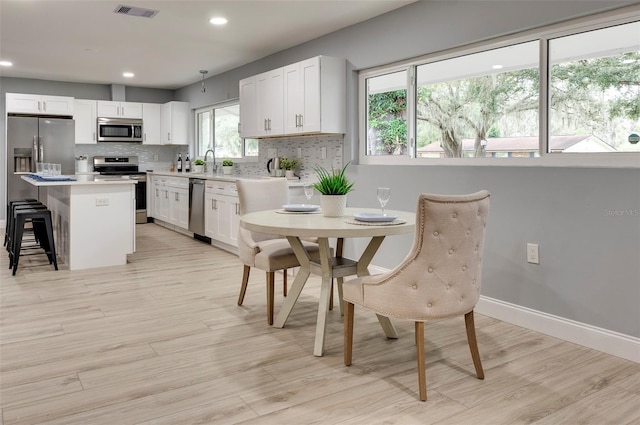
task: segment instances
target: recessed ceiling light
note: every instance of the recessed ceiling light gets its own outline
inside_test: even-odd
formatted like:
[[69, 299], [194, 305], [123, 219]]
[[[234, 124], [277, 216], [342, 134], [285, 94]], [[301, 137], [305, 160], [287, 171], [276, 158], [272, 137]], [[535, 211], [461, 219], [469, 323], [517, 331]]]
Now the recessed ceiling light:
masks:
[[130, 78], [134, 77], [134, 73], [130, 72], [124, 72], [123, 75], [125, 78]]
[[0, 66], [9, 67], [13, 65], [13, 63], [9, 61], [0, 61]]
[[502, 69], [503, 67], [503, 65], [495, 64], [497, 65], [493, 65], [492, 68], [495, 69]]
[[209, 22], [214, 25], [223, 25], [227, 23], [228, 21], [226, 18], [222, 17], [212, 17]]

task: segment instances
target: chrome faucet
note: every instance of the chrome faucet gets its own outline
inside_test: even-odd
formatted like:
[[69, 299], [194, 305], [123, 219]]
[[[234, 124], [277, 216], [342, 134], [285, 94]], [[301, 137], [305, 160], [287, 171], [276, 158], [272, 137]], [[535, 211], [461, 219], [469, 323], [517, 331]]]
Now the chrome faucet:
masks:
[[213, 163], [213, 168], [212, 172], [215, 173], [216, 173], [217, 169], [216, 163], [215, 152], [214, 150], [210, 149], [205, 152], [205, 154], [203, 160], [205, 164], [204, 165], [204, 173], [206, 173], [208, 172], [207, 167], [207, 156], [210, 151], [212, 153]]

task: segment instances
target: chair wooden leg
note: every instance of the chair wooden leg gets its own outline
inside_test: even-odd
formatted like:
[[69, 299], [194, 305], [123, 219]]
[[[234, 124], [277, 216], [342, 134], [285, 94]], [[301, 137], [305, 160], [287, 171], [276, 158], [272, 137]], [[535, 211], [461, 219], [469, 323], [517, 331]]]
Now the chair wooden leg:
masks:
[[237, 304], [242, 305], [245, 295], [247, 287], [250, 271], [250, 266], [244, 265], [242, 282], [239, 296]]
[[283, 296], [286, 297], [287, 295], [287, 285], [288, 287], [287, 281], [288, 277], [288, 273], [287, 269], [284, 269], [283, 272]]
[[345, 305], [344, 324], [344, 362], [346, 366], [350, 366], [352, 361], [353, 328], [354, 322], [354, 304], [345, 301]]
[[484, 379], [484, 374], [479, 353], [475, 331], [474, 317], [473, 310], [466, 314], [465, 315], [465, 323], [467, 335], [468, 342], [470, 349], [476, 373], [478, 379]]
[[427, 401], [426, 378], [425, 358], [424, 343], [424, 322], [415, 322], [415, 328], [417, 351], [418, 372], [419, 390], [420, 401]]
[[267, 282], [267, 320], [269, 325], [273, 325], [274, 317], [274, 301], [275, 279], [275, 272], [266, 272]]

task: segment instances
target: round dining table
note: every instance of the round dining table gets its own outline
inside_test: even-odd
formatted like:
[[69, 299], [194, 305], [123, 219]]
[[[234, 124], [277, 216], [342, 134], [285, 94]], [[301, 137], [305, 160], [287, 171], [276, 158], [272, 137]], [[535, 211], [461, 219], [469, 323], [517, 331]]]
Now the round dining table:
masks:
[[[299, 270], [284, 302], [274, 322], [274, 327], [283, 328], [295, 305], [297, 300], [311, 273], [319, 274], [322, 278], [318, 309], [315, 340], [313, 352], [315, 356], [323, 356], [327, 317], [329, 309], [333, 278], [337, 279], [341, 313], [343, 308], [342, 295], [342, 283], [344, 277], [353, 275], [362, 276], [369, 275], [368, 267], [386, 236], [412, 233], [415, 229], [415, 213], [406, 211], [386, 210], [386, 214], [398, 217], [392, 223], [355, 221], [354, 214], [363, 213], [379, 213], [380, 209], [350, 207], [345, 210], [345, 215], [341, 217], [326, 217], [319, 211], [303, 213], [280, 210], [266, 210], [244, 214], [240, 220], [240, 226], [250, 231], [286, 237], [290, 244], [300, 264]], [[343, 257], [343, 244], [345, 238], [370, 238], [369, 243], [357, 260], [350, 259]], [[319, 258], [312, 258], [303, 247], [301, 239], [316, 238], [319, 246]], [[378, 319], [385, 333], [388, 338], [397, 338], [397, 333], [389, 318], [378, 315]], [[336, 248], [333, 252], [329, 243], [329, 238], [336, 238]]]

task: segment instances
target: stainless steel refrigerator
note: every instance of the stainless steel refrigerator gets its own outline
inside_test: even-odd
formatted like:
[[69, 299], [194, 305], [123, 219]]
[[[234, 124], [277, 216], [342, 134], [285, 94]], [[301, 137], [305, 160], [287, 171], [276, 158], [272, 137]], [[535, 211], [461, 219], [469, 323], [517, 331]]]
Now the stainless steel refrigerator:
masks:
[[74, 119], [16, 116], [8, 116], [7, 121], [7, 200], [26, 198], [39, 198], [37, 188], [21, 179], [21, 176], [35, 171], [37, 162], [60, 164], [62, 174], [67, 175], [75, 173], [74, 153], [75, 149], [75, 124]]

